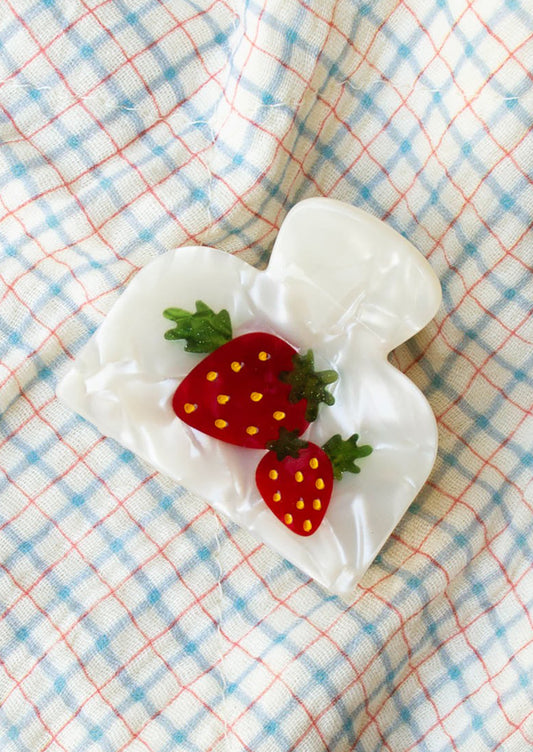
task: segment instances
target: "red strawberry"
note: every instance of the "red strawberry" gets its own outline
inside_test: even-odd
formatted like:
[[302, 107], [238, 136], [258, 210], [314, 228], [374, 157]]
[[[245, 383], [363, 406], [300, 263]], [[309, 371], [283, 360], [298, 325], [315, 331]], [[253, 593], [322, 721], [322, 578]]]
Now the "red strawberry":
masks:
[[[285, 439], [295, 450], [286, 455], [278, 442], [273, 442], [271, 451], [263, 457], [256, 470], [256, 484], [260, 493], [267, 505], [278, 519], [297, 534], [307, 536], [315, 532], [321, 523], [330, 501], [333, 485], [333, 470], [330, 460], [323, 450], [315, 444], [298, 440], [295, 433], [288, 432], [279, 439], [282, 443]], [[280, 452], [275, 451], [279, 446]]]
[[303, 536], [313, 535], [321, 524], [329, 504], [333, 487], [333, 478], [341, 479], [344, 471], [356, 473], [360, 471], [354, 460], [370, 455], [372, 449], [368, 446], [357, 446], [358, 437], [356, 433], [347, 440], [342, 440], [340, 435], [333, 436], [322, 448], [315, 444], [298, 439], [296, 432], [290, 432], [282, 429], [279, 440], [269, 443], [270, 450], [259, 463], [256, 472], [256, 485], [267, 505], [277, 518], [296, 534]]
[[242, 335], [232, 340], [230, 320], [226, 310], [216, 314], [199, 300], [196, 305], [196, 312], [191, 314], [180, 309], [166, 309], [164, 316], [176, 322], [176, 328], [166, 333], [166, 339], [186, 339], [186, 351], [211, 353], [190, 372], [177, 389], [173, 398], [173, 408], [177, 416], [192, 427], [225, 442], [249, 448], [265, 448], [268, 443], [278, 438], [280, 427], [300, 435], [317, 416], [319, 402], [333, 404], [334, 400], [324, 387], [338, 378], [334, 371], [315, 373], [313, 369], [313, 355], [311, 350], [303, 357], [287, 342], [269, 333], [255, 332]]

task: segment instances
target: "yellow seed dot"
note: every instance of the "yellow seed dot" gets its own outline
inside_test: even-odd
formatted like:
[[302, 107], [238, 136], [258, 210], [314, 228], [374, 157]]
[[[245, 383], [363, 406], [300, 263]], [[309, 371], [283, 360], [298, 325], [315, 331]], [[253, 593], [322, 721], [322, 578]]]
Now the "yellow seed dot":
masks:
[[276, 480], [278, 477], [278, 472], [274, 469], [272, 469], [269, 473], [269, 478], [273, 480]]
[[293, 520], [293, 518], [291, 514], [285, 514], [284, 516], [284, 520], [287, 525], [288, 525], [292, 524]]
[[286, 414], [284, 412], [280, 411], [275, 411], [273, 414], [274, 419], [278, 421], [283, 420], [286, 416]]
[[303, 524], [303, 528], [305, 532], [309, 532], [312, 528], [312, 524], [310, 520], [305, 520]]
[[310, 467], [313, 469], [317, 469], [319, 464], [317, 459], [316, 458], [312, 458], [309, 462]]
[[318, 478], [315, 483], [316, 488], [320, 490], [322, 490], [325, 488], [325, 484], [322, 478]]
[[207, 372], [206, 379], [210, 381], [214, 381], [217, 378], [218, 374], [218, 373], [214, 371]]
[[246, 429], [246, 433], [250, 435], [251, 436], [256, 435], [259, 431], [259, 429], [255, 426], [248, 426]]
[[274, 502], [279, 502], [281, 499], [281, 495], [279, 491], [275, 493], [274, 492], [273, 497], [272, 496]]
[[322, 505], [320, 499], [315, 499], [313, 502], [313, 506], [314, 510], [319, 511], [322, 507]]
[[223, 394], [219, 394], [217, 397], [217, 402], [222, 405], [227, 404], [227, 403], [230, 399], [231, 398], [227, 395]]
[[296, 507], [300, 510], [304, 508], [305, 504], [303, 499], [299, 499], [296, 503]]
[[218, 419], [216, 420], [215, 421], [215, 426], [220, 429], [224, 429], [228, 425], [227, 421], [226, 421], [222, 419]]
[[264, 361], [268, 360], [270, 357], [270, 356], [267, 352], [263, 351], [261, 351], [258, 355], [259, 360]]
[[304, 478], [303, 474], [299, 471], [297, 471], [294, 476], [296, 481], [296, 482], [300, 483], [303, 482]]
[[250, 399], [255, 402], [259, 402], [263, 397], [263, 394], [262, 394], [258, 392], [252, 392], [250, 396]]
[[183, 408], [185, 412], [185, 413], [189, 414], [193, 412], [197, 409], [197, 405], [189, 403], [185, 403]]
[[243, 363], [240, 363], [236, 361], [235, 361], [231, 363], [231, 368], [234, 372], [238, 372], [242, 369], [243, 365]]

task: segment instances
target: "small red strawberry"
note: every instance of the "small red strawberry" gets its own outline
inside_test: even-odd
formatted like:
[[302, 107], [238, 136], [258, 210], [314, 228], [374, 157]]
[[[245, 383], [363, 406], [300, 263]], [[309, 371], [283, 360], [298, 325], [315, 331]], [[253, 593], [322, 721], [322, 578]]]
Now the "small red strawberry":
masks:
[[341, 480], [343, 472], [359, 473], [360, 468], [355, 464], [355, 460], [369, 455], [372, 450], [370, 446], [357, 446], [358, 435], [356, 434], [344, 441], [339, 434], [332, 437], [322, 448], [315, 444], [298, 439], [296, 432], [290, 432], [282, 429], [279, 440], [271, 442], [269, 446], [270, 451], [261, 459], [256, 471], [256, 485], [265, 502], [274, 515], [291, 530], [301, 536], [308, 536], [316, 532], [323, 520], [330, 502], [333, 486], [333, 478]]
[[333, 470], [330, 460], [323, 450], [315, 444], [299, 440], [295, 432], [282, 432], [279, 441], [271, 443], [271, 450], [263, 458], [256, 469], [256, 485], [266, 504], [278, 519], [297, 534], [307, 536], [315, 532], [321, 523], [329, 504], [333, 486]]
[[173, 398], [173, 409], [178, 417], [192, 427], [225, 442], [248, 448], [266, 448], [268, 443], [278, 438], [281, 427], [298, 435], [305, 431], [311, 421], [316, 419], [320, 402], [333, 405], [334, 398], [324, 387], [338, 378], [334, 371], [314, 372], [312, 350], [302, 357], [289, 343], [274, 335], [263, 332], [252, 332], [233, 339], [229, 314], [224, 310], [216, 314], [207, 306], [198, 300], [195, 314], [175, 308], [164, 311], [164, 316], [176, 323], [176, 327], [165, 334], [166, 339], [186, 339], [185, 351], [210, 353], [187, 376], [178, 387]]

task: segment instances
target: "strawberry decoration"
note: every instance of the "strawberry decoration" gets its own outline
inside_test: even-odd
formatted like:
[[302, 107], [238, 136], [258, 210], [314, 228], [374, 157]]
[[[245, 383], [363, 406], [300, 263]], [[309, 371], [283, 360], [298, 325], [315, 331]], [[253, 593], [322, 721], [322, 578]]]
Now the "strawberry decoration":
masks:
[[175, 391], [172, 408], [178, 417], [192, 427], [222, 441], [244, 447], [257, 449], [266, 448], [268, 442], [277, 439], [281, 428], [301, 434], [317, 416], [320, 401], [330, 405], [335, 402], [325, 386], [337, 380], [337, 374], [331, 370], [315, 373], [313, 353], [309, 350], [303, 357], [288, 343], [275, 335], [263, 332], [252, 332], [233, 339], [229, 315], [224, 309], [217, 314], [199, 300], [194, 313], [175, 308], [165, 309], [163, 316], [175, 322], [175, 328], [165, 333], [168, 340], [186, 339], [185, 351], [210, 353], [187, 376]]
[[230, 317], [226, 309], [216, 313], [201, 301], [196, 301], [196, 311], [191, 312], [178, 308], [167, 308], [162, 315], [175, 323], [165, 334], [167, 340], [185, 340], [187, 353], [209, 353], [186, 377], [175, 391], [172, 402], [175, 414], [193, 428], [222, 441], [250, 449], [269, 449], [256, 469], [256, 485], [267, 506], [283, 524], [300, 536], [311, 536], [321, 524], [331, 499], [334, 479], [340, 480], [344, 472], [358, 473], [360, 469], [354, 461], [371, 454], [371, 446], [357, 446], [357, 433], [345, 441], [337, 434], [321, 447], [298, 438], [317, 417], [320, 404], [334, 405], [334, 396], [325, 388], [338, 379], [334, 370], [315, 372], [313, 351], [309, 350], [303, 355], [280, 337], [266, 332], [247, 333], [233, 339]]
[[[329, 591], [351, 597], [354, 587], [429, 476], [438, 445], [438, 433], [431, 407], [419, 389], [388, 363], [388, 353], [422, 330], [437, 312], [441, 298], [440, 283], [428, 263], [409, 241], [378, 219], [357, 208], [326, 198], [313, 198], [298, 203], [288, 212], [263, 269], [255, 268], [237, 256], [209, 247], [181, 247], [161, 254], [136, 275], [95, 335], [67, 368], [57, 390], [60, 400], [120, 444], [210, 504], [215, 511], [253, 534]], [[375, 448], [371, 456], [354, 463], [362, 468], [358, 476], [343, 472], [341, 481], [334, 476], [331, 498], [324, 519], [301, 517], [290, 527], [267, 508], [255, 482], [256, 467], [270, 450], [266, 446], [249, 449], [214, 439], [177, 417], [171, 405], [178, 386], [210, 353], [227, 344], [233, 336], [246, 333], [265, 331], [281, 337], [303, 358], [311, 346], [317, 371], [333, 367], [340, 379], [325, 389], [335, 398], [335, 404], [320, 403], [315, 423], [287, 423], [282, 427], [321, 447], [337, 432], [345, 440], [356, 431]], [[315, 532], [306, 538], [293, 532], [299, 520], [309, 519]], [[290, 358], [281, 368], [276, 390], [281, 389], [295, 367]], [[245, 403], [235, 412], [246, 416], [255, 402]], [[191, 393], [188, 403], [201, 405]]]
[[343, 472], [359, 473], [361, 469], [355, 464], [355, 460], [369, 455], [372, 450], [370, 446], [357, 446], [358, 434], [354, 435], [344, 441], [340, 435], [333, 436], [322, 448], [315, 444], [298, 439], [296, 433], [281, 429], [279, 440], [269, 443], [270, 451], [261, 459], [256, 471], [256, 485], [266, 504], [276, 517], [295, 533], [301, 536], [311, 536], [319, 527], [327, 510], [331, 498], [334, 478], [341, 480]]

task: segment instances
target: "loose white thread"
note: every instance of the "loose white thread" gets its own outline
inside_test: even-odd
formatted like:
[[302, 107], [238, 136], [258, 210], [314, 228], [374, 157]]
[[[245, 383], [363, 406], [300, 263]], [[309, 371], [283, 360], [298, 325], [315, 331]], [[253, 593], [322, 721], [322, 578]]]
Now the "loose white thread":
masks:
[[223, 601], [224, 597], [222, 585], [222, 581], [224, 574], [221, 559], [221, 544], [219, 534], [222, 527], [218, 516], [216, 512], [212, 510], [214, 520], [216, 525], [215, 534], [215, 548], [214, 559], [218, 567], [219, 573], [217, 584], [217, 598], [218, 614], [216, 618], [219, 658], [219, 671], [221, 678], [222, 693], [221, 710], [221, 714], [223, 726], [223, 742], [225, 749], [229, 751], [229, 728], [227, 718], [225, 713], [227, 700], [227, 687], [228, 687], [225, 670], [224, 647], [224, 641], [221, 629], [221, 624], [223, 616]]
[[210, 165], [210, 161], [213, 149], [216, 139], [216, 134], [211, 124], [206, 122], [210, 132], [210, 144], [205, 153], [205, 159], [202, 159], [201, 162], [208, 174], [207, 191], [207, 203], [206, 207], [207, 215], [207, 226], [211, 232], [214, 227], [214, 220], [211, 208], [213, 205], [213, 192], [215, 179]]
[[[387, 88], [406, 94], [412, 94], [422, 92], [433, 94], [440, 92], [442, 88], [430, 86], [419, 81], [414, 85], [407, 83], [397, 83], [392, 79], [379, 79], [367, 82], [363, 85], [358, 85], [349, 75], [337, 84], [342, 88], [348, 88], [353, 91], [367, 93], [371, 88], [378, 87]], [[515, 94], [504, 95], [491, 90], [487, 91], [484, 84], [475, 91], [465, 90], [457, 86], [453, 91], [460, 94], [470, 102], [480, 98], [486, 99], [490, 102], [529, 100], [531, 94], [513, 95]], [[255, 108], [241, 110], [242, 116], [250, 116], [258, 109], [299, 108], [308, 94], [319, 95], [319, 90], [312, 86], [307, 86], [303, 95], [297, 99], [290, 99], [267, 103], [258, 103]], [[53, 101], [58, 102], [94, 101], [102, 104], [110, 102], [117, 105], [113, 99], [100, 92], [88, 95], [77, 95], [63, 91], [61, 97], [55, 96]], [[119, 103], [117, 108], [124, 111], [136, 112], [140, 116], [153, 114], [153, 105], [149, 103], [143, 103], [139, 105]], [[36, 86], [29, 84], [22, 84], [8, 79], [0, 80], [0, 84], [5, 89], [9, 88], [32, 89], [42, 91], [50, 91], [57, 87], [45, 86]], [[152, 125], [161, 122], [166, 122], [166, 118], [175, 112], [174, 108], [172, 111], [154, 119]], [[213, 132], [212, 126], [206, 121], [194, 121], [194, 123], [205, 122]], [[14, 141], [6, 141], [2, 143], [11, 143]]]

